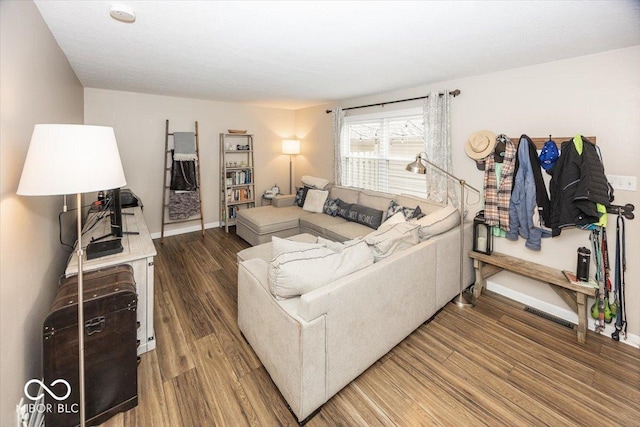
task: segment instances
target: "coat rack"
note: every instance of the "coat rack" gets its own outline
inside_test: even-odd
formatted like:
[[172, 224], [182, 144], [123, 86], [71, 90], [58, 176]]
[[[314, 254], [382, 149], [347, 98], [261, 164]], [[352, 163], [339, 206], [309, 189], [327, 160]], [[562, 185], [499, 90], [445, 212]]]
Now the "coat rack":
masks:
[[617, 205], [611, 205], [606, 209], [607, 213], [619, 215], [624, 217], [629, 220], [634, 220], [635, 216], [633, 212], [635, 208], [634, 204], [629, 204], [629, 203], [623, 206]]

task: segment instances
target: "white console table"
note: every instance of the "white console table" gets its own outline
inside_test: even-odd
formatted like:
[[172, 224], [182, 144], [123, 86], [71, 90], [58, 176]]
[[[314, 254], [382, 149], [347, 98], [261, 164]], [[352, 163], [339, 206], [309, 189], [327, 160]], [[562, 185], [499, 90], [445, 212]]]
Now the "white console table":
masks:
[[[154, 258], [157, 253], [149, 232], [140, 207], [123, 209], [123, 228], [125, 232], [136, 232], [140, 234], [124, 234], [121, 240], [123, 252], [90, 260], [86, 260], [86, 250], [83, 258], [83, 268], [85, 272], [121, 264], [128, 264], [133, 267], [138, 297], [137, 310], [137, 319], [140, 325], [137, 334], [140, 345], [137, 351], [138, 355], [156, 348], [153, 317], [154, 297]], [[110, 222], [107, 214], [95, 227], [83, 234], [83, 243], [89, 244], [92, 237], [97, 238], [110, 233]], [[74, 253], [65, 271], [67, 277], [78, 273], [77, 258]], [[87, 219], [85, 227], [94, 223], [95, 216], [100, 214], [90, 213]]]

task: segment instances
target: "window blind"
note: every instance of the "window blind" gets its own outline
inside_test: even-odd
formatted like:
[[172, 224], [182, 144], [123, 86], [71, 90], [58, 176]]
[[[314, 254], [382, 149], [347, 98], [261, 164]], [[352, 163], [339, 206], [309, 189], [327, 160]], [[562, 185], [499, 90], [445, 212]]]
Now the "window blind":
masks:
[[341, 136], [342, 170], [342, 181], [344, 185], [397, 194], [406, 193], [424, 197], [426, 185], [426, 176], [416, 174], [406, 171], [405, 166], [415, 159], [416, 154], [424, 150], [424, 126], [422, 113], [414, 110], [408, 112], [392, 112], [368, 116], [346, 117]]

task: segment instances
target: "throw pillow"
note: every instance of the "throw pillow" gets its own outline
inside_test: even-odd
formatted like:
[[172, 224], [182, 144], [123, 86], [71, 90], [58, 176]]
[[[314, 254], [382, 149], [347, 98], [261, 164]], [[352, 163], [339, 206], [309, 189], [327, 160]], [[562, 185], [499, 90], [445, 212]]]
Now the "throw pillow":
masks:
[[359, 223], [375, 229], [379, 227], [382, 222], [384, 212], [379, 210], [356, 204], [344, 203], [341, 199], [338, 209], [337, 215], [350, 221]]
[[425, 240], [432, 236], [434, 236], [445, 232], [457, 226], [460, 222], [460, 214], [458, 209], [448, 205], [415, 221], [420, 227], [420, 239]]
[[296, 195], [294, 199], [294, 203], [299, 207], [303, 207], [304, 205], [305, 200], [308, 190], [312, 187], [305, 186], [304, 187], [296, 189]]
[[352, 217], [355, 211], [355, 222], [365, 225], [371, 228], [376, 229], [381, 225], [384, 213], [383, 211], [357, 204], [351, 205], [350, 217]]
[[308, 186], [318, 189], [323, 190], [329, 182], [329, 181], [323, 178], [316, 177], [304, 175], [301, 179], [302, 183]]
[[376, 262], [390, 256], [395, 253], [408, 248], [420, 242], [419, 231], [420, 227], [415, 221], [392, 224], [384, 224], [377, 230], [364, 237], [365, 241], [373, 251]]
[[391, 201], [388, 208], [387, 209], [387, 218], [391, 218], [393, 216], [397, 213], [402, 211], [403, 207], [396, 202], [395, 200], [391, 200]]
[[344, 202], [342, 199], [336, 199], [339, 200], [337, 212], [337, 216], [341, 217], [348, 220], [350, 219], [350, 215], [351, 209], [352, 204]]
[[321, 244], [334, 251], [335, 252], [342, 252], [346, 248], [350, 247], [361, 242], [363, 239], [359, 237], [354, 239], [343, 242], [338, 242], [334, 241], [318, 236], [317, 240], [319, 244]]
[[389, 194], [375, 191], [367, 190], [363, 190], [359, 192], [357, 204], [369, 207], [379, 210], [383, 210], [383, 221], [388, 218], [387, 213], [388, 208], [391, 202], [394, 198]]
[[397, 212], [397, 213], [387, 219], [383, 224], [388, 225], [406, 222], [406, 219], [403, 212]]
[[340, 199], [335, 199], [327, 198], [327, 199], [324, 204], [323, 210], [325, 214], [333, 216], [337, 216]]
[[319, 213], [323, 212], [324, 205], [329, 193], [328, 191], [319, 190], [315, 189], [309, 189], [306, 195], [305, 200], [303, 206], [303, 210], [311, 212]]
[[447, 205], [446, 204], [405, 194], [401, 194], [396, 196], [397, 203], [403, 206], [413, 206], [417, 205], [420, 206], [422, 212], [428, 215], [429, 214], [438, 210]]
[[299, 251], [303, 251], [309, 249], [314, 249], [326, 246], [322, 243], [313, 243], [293, 241], [288, 239], [285, 239], [274, 236], [272, 236], [272, 259], [274, 259], [283, 253]]
[[279, 300], [298, 296], [319, 288], [349, 274], [371, 265], [374, 260], [373, 255], [364, 241], [344, 248], [341, 252], [337, 253], [326, 247], [297, 252], [290, 252], [281, 254], [269, 263], [268, 283], [272, 295]]
[[404, 214], [407, 221], [411, 219], [418, 218], [420, 218], [424, 216], [421, 211], [420, 206], [416, 206], [415, 208], [411, 208], [403, 207], [402, 210]]

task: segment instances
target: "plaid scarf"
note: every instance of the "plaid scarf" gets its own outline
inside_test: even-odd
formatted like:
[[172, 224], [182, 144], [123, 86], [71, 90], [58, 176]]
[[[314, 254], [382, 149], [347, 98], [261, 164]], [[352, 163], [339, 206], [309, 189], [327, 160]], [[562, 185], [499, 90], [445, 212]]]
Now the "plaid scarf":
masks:
[[502, 134], [495, 139], [505, 141], [506, 148], [501, 175], [499, 184], [497, 181], [494, 156], [492, 154], [487, 157], [485, 166], [484, 185], [484, 191], [485, 205], [484, 214], [487, 225], [496, 226], [506, 231], [509, 231], [509, 208], [514, 176], [516, 154], [516, 150], [512, 141], [506, 135]]

